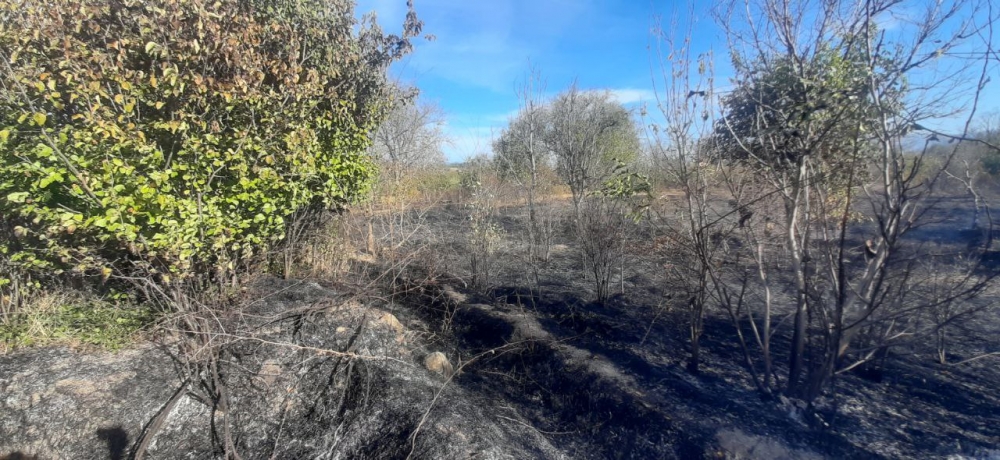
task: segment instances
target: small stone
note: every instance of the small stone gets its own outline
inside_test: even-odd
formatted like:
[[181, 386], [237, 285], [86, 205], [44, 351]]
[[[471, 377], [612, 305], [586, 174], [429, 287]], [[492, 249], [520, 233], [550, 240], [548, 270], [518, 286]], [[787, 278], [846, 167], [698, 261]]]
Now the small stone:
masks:
[[433, 352], [426, 357], [424, 363], [428, 370], [445, 376], [450, 378], [453, 372], [453, 368], [446, 355], [440, 352]]
[[385, 313], [379, 318], [378, 322], [387, 326], [394, 330], [396, 332], [401, 334], [405, 329], [401, 322], [391, 313]]

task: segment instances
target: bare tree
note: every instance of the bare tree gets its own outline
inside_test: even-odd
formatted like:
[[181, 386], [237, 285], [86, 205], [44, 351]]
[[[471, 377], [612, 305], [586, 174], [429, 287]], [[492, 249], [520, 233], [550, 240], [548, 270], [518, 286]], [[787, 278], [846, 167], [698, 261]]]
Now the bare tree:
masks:
[[551, 219], [547, 219], [541, 214], [538, 201], [542, 186], [541, 182], [540, 171], [548, 162], [549, 154], [542, 140], [545, 132], [547, 110], [542, 99], [545, 88], [545, 84], [539, 71], [531, 66], [524, 80], [515, 90], [520, 102], [519, 112], [493, 143], [494, 158], [503, 177], [516, 183], [526, 193], [528, 210], [528, 253], [529, 262], [533, 269], [536, 287], [539, 283], [538, 276], [538, 263], [548, 261], [552, 230]]
[[448, 140], [443, 130], [445, 119], [444, 112], [435, 104], [421, 100], [415, 94], [415, 90], [407, 89], [399, 89], [396, 104], [385, 120], [373, 134], [372, 154], [378, 159], [393, 181], [398, 182], [406, 173], [431, 166], [442, 165], [445, 160], [441, 148]]
[[[698, 141], [711, 133], [714, 110], [712, 106], [713, 81], [710, 55], [691, 57], [689, 47], [691, 30], [687, 30], [687, 38], [680, 45], [661, 27], [657, 27], [658, 45], [656, 56], [658, 68], [654, 69], [654, 84], [656, 88], [656, 107], [665, 122], [661, 125], [653, 124], [648, 135], [658, 172], [669, 183], [678, 187], [682, 196], [676, 201], [654, 208], [660, 210], [657, 221], [670, 241], [670, 257], [676, 263], [669, 263], [667, 273], [682, 293], [678, 300], [683, 303], [688, 315], [690, 353], [688, 364], [689, 371], [698, 373], [700, 362], [700, 340], [704, 327], [704, 319], [711, 296], [712, 275], [723, 255], [724, 241], [731, 230], [719, 211], [711, 207], [710, 185], [715, 171], [707, 143]], [[699, 69], [694, 76], [690, 70], [695, 62]], [[676, 23], [669, 29], [676, 30]]]
[[570, 186], [575, 211], [579, 219], [581, 211], [581, 202], [588, 192], [596, 189], [611, 175], [619, 161], [629, 162], [637, 156], [639, 149], [638, 132], [630, 112], [612, 98], [610, 92], [581, 91], [575, 84], [551, 102], [544, 143], [556, 158], [558, 175]]
[[[983, 228], [981, 221], [983, 213], [989, 218], [990, 211], [983, 194], [981, 184], [983, 179], [995, 175], [999, 171], [997, 159], [1000, 155], [1000, 113], [993, 113], [982, 118], [980, 126], [970, 139], [963, 143], [953, 161], [953, 167], [944, 169], [944, 173], [955, 182], [959, 184], [973, 203], [973, 213], [966, 233], [971, 237], [980, 239], [992, 236], [986, 235], [987, 228]], [[940, 151], [949, 149], [943, 144], [939, 144], [935, 150]], [[933, 140], [939, 140], [938, 136], [932, 133], [929, 138]]]
[[[907, 157], [903, 140], [914, 132], [927, 131], [924, 120], [955, 112], [945, 95], [970, 95], [968, 117], [962, 134], [935, 134], [965, 140], [989, 67], [994, 13], [988, 4], [971, 1], [929, 4], [921, 17], [912, 21], [912, 31], [880, 32], [878, 22], [901, 7], [896, 0], [869, 0], [862, 2], [804, 2], [785, 0], [733, 2], [722, 17], [734, 56], [736, 90], [724, 100], [724, 113], [717, 130], [725, 161], [732, 171], [727, 177], [738, 208], [742, 203], [737, 182], [754, 176], [766, 190], [753, 200], [773, 199], [781, 203], [780, 219], [776, 221], [789, 262], [781, 265], [766, 264], [764, 257], [754, 258], [762, 279], [788, 279], [795, 288], [783, 293], [792, 303], [792, 339], [785, 393], [811, 401], [822, 393], [834, 375], [885, 356], [889, 347], [935, 332], [916, 319], [921, 311], [946, 303], [958, 306], [981, 290], [989, 278], [968, 269], [930, 297], [913, 295], [930, 274], [916, 263], [913, 246], [903, 238], [933, 206], [934, 185], [958, 152], [957, 143], [931, 177], [921, 181], [917, 173], [927, 157], [929, 140], [920, 153]], [[971, 39], [987, 42], [978, 64], [949, 67], [944, 56]], [[743, 277], [736, 296], [720, 296], [742, 307], [747, 278]], [[873, 217], [872, 225], [855, 218], [860, 207]], [[970, 314], [976, 307], [969, 306], [951, 310], [955, 314]], [[856, 246], [857, 235], [867, 235], [867, 245]]]

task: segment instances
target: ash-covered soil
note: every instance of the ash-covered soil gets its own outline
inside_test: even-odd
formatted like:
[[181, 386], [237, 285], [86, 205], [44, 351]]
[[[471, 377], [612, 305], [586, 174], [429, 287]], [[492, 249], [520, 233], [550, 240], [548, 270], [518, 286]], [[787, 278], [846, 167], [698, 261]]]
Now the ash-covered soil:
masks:
[[429, 350], [419, 332], [406, 327], [384, 309], [356, 301], [357, 297], [310, 282], [289, 282], [266, 278], [254, 287], [253, 297], [261, 299], [242, 312], [234, 336], [220, 356], [219, 367], [231, 399], [227, 412], [207, 395], [199, 374], [187, 380], [189, 361], [178, 359], [172, 344], [144, 345], [116, 354], [54, 349], [27, 349], [0, 358], [0, 458], [80, 459], [129, 458], [158, 413], [169, 409], [169, 415], [148, 442], [147, 458], [219, 458], [224, 437], [224, 422], [228, 420], [235, 451], [245, 458], [492, 458], [564, 458], [563, 454], [538, 432], [520, 421], [493, 416], [502, 410], [494, 395], [471, 392], [459, 385], [445, 385], [447, 377], [427, 370], [422, 363]]
[[[931, 340], [893, 349], [877, 373], [842, 373], [812, 411], [796, 400], [760, 398], [743, 366], [732, 323], [717, 311], [710, 312], [705, 327], [701, 373], [687, 372], [687, 321], [662, 274], [663, 253], [650, 250], [648, 228], [636, 232], [630, 260], [610, 302], [594, 303], [592, 288], [580, 267], [580, 255], [563, 222], [557, 226], [550, 262], [535, 276], [523, 259], [517, 236], [524, 226], [524, 210], [510, 208], [499, 218], [507, 236], [488, 287], [472, 288], [468, 271], [467, 213], [459, 204], [425, 210], [399, 222], [396, 231], [407, 234], [412, 260], [386, 268], [368, 258], [355, 260], [355, 273], [373, 273], [374, 283], [335, 284], [325, 281], [286, 281], [264, 277], [249, 292], [250, 304], [225, 319], [230, 335], [218, 362], [232, 400], [227, 411], [215, 405], [196, 377], [186, 381], [186, 363], [167, 339], [114, 354], [55, 349], [28, 349], [0, 358], [0, 455], [46, 458], [127, 458], [146, 432], [149, 458], [219, 458], [227, 420], [235, 449], [245, 458], [588, 458], [773, 459], [910, 458], [1000, 459], [1000, 367], [996, 356], [953, 365], [936, 365]], [[1000, 320], [981, 316], [954, 326], [965, 337], [950, 349], [949, 361], [957, 362], [1000, 349]], [[945, 219], [914, 239], [932, 238], [935, 245], [962, 244]], [[446, 354], [456, 372], [452, 378], [427, 370], [423, 359], [436, 350]], [[780, 371], [789, 338], [779, 332], [774, 341]], [[149, 436], [150, 422], [175, 400], [162, 427]], [[555, 203], [552, 213], [566, 212], [565, 203]], [[982, 301], [996, 301], [994, 291]]]
[[[684, 369], [688, 351], [687, 319], [661, 273], [670, 256], [649, 250], [653, 230], [641, 229], [633, 236], [633, 252], [614, 291], [621, 291], [604, 304], [591, 301], [594, 291], [581, 266], [581, 257], [563, 221], [554, 242], [551, 260], [540, 270], [538, 285], [523, 258], [518, 235], [524, 233], [525, 209], [503, 209], [498, 220], [508, 235], [491, 288], [477, 291], [462, 283], [469, 281], [463, 210], [453, 205], [421, 215], [418, 243], [435, 247], [435, 268], [465, 275], [449, 283], [478, 305], [440, 306], [441, 295], [412, 296], [406, 304], [428, 322], [447, 317], [451, 332], [441, 338], [456, 353], [471, 355], [530, 337], [533, 343], [519, 352], [475, 361], [455, 382], [472, 390], [502, 395], [513, 411], [573, 458], [1000, 458], [1000, 356], [991, 356], [961, 364], [937, 365], [932, 337], [892, 349], [879, 368], [837, 375], [832, 389], [808, 410], [800, 400], [762, 400], [747, 373], [731, 321], [719, 311], [709, 311], [705, 329], [701, 372], [694, 376]], [[969, 202], [958, 195], [941, 200], [925, 219], [927, 223], [907, 236], [907, 243], [913, 251], [960, 252], [968, 243]], [[964, 319], [950, 325], [949, 362], [954, 363], [1000, 350], [1000, 318], [994, 313]], [[779, 374], [783, 372], [790, 332], [786, 328], [773, 339]], [[997, 286], [988, 286], [976, 303], [997, 303]], [[569, 215], [566, 204], [556, 204], [555, 214]], [[988, 253], [982, 270], [993, 270]], [[859, 248], [865, 240], [856, 234]]]

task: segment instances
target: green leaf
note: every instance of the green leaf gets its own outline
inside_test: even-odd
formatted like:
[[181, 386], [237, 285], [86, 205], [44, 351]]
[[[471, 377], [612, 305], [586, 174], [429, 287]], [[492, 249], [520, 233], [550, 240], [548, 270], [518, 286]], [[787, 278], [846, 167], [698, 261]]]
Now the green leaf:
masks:
[[28, 198], [29, 194], [28, 192], [15, 192], [7, 195], [7, 200], [13, 203], [24, 203], [27, 198]]
[[39, 183], [39, 188], [45, 188], [49, 185], [54, 182], [63, 182], [63, 177], [58, 171], [53, 171], [48, 174], [48, 176], [43, 179]]

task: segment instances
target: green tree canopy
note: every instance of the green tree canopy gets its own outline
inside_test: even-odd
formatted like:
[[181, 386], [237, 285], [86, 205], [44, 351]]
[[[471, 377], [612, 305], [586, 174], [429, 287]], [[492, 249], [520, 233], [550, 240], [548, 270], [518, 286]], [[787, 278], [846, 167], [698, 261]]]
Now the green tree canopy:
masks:
[[[506, 178], [515, 177], [523, 178], [529, 174], [531, 157], [535, 155], [536, 166], [543, 166], [548, 162], [549, 152], [543, 144], [542, 136], [548, 119], [547, 107], [542, 106], [533, 108], [534, 113], [523, 111], [516, 117], [511, 119], [508, 126], [502, 130], [498, 138], [493, 142], [492, 147], [500, 174]], [[534, 148], [534, 153], [528, 150]]]
[[630, 163], [636, 159], [640, 150], [638, 130], [630, 112], [612, 97], [609, 92], [583, 91], [574, 86], [554, 99], [549, 106], [549, 114], [544, 135], [545, 145], [555, 158], [557, 174], [570, 186], [576, 204], [588, 192], [594, 190], [612, 175], [619, 163]]
[[138, 267], [173, 276], [223, 269], [260, 252], [284, 236], [285, 218], [305, 208], [337, 208], [365, 191], [375, 170], [364, 152], [388, 105], [386, 67], [411, 49], [409, 41], [422, 27], [411, 9], [402, 36], [384, 35], [370, 17], [358, 25], [352, 0], [118, 0], [0, 0], [0, 183], [0, 256], [19, 266], [54, 273], [108, 274]]
[[[816, 159], [815, 166], [824, 168], [825, 177], [844, 181], [854, 165], [860, 165], [855, 154], [863, 154], [866, 149], [865, 141], [878, 114], [866, 88], [869, 69], [858, 50], [831, 48], [819, 50], [806, 58], [777, 57], [743, 65], [734, 90], [722, 99], [723, 115], [717, 123], [714, 138], [716, 155], [758, 169], [781, 174], [798, 168], [806, 155]], [[891, 96], [898, 99], [900, 91]]]

